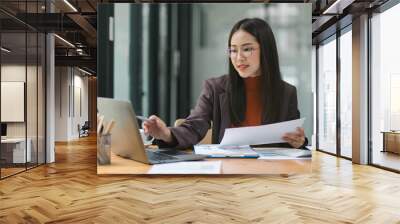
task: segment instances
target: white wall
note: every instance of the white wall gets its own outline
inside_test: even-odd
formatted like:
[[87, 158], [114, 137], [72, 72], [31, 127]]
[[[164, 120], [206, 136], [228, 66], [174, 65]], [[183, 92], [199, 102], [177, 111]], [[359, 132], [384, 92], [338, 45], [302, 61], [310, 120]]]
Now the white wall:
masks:
[[67, 141], [77, 139], [79, 135], [78, 130], [78, 124], [83, 125], [88, 119], [88, 78], [77, 69], [70, 67], [56, 67], [55, 109], [55, 120], [56, 126], [55, 141]]
[[68, 71], [67, 67], [56, 67], [55, 70], [55, 141], [68, 141], [68, 125], [67, 125], [69, 113], [68, 110], [69, 105], [68, 104], [69, 97], [68, 94], [68, 87], [69, 83]]
[[[26, 82], [25, 78], [26, 74], [26, 68], [29, 76], [31, 74], [36, 74], [36, 67], [31, 66], [25, 67], [25, 65], [11, 64], [6, 65], [1, 65], [1, 81], [10, 81]], [[27, 88], [27, 103], [29, 104], [34, 101], [35, 101], [34, 105], [27, 105], [31, 106], [31, 110], [28, 111], [27, 115], [27, 119], [29, 123], [28, 126], [28, 136], [30, 138], [29, 133], [33, 133], [30, 130], [31, 126], [36, 131], [36, 124], [30, 124], [34, 121], [36, 123], [36, 113], [32, 113], [32, 107], [36, 108], [36, 92], [36, 88]], [[25, 122], [7, 122], [7, 137], [25, 137]], [[29, 85], [36, 85], [36, 80], [33, 84], [33, 80], [29, 80]], [[1, 108], [1, 110], [6, 110], [9, 108]]]
[[72, 125], [72, 130], [71, 135], [75, 138], [77, 138], [79, 134], [77, 128], [78, 124], [83, 125], [85, 121], [88, 121], [88, 104], [89, 106], [88, 97], [88, 77], [86, 76], [84, 77], [80, 75], [84, 74], [79, 72], [77, 75], [77, 70], [75, 70], [74, 73], [74, 84], [73, 82], [74, 88], [73, 96], [74, 102], [74, 106], [72, 116], [73, 114]]
[[[42, 68], [39, 66], [35, 66], [13, 63], [15, 64], [3, 64], [1, 67], [1, 81], [18, 82], [24, 82], [26, 86], [26, 104], [22, 108], [22, 112], [27, 114], [26, 120], [22, 122], [7, 122], [7, 137], [12, 138], [24, 138], [25, 134], [30, 141], [31, 154], [34, 162], [36, 162], [36, 158], [39, 158], [39, 163], [44, 163], [44, 133], [45, 135], [44, 127], [45, 123], [44, 118], [44, 92], [43, 85], [44, 87]], [[13, 109], [4, 107], [0, 110], [11, 110]], [[2, 98], [7, 96], [2, 95]], [[37, 152], [40, 155], [37, 157]], [[14, 111], [7, 111], [12, 113]]]
[[[4, 81], [19, 81], [23, 82], [27, 81], [25, 79], [26, 69], [25, 65], [12, 64], [9, 65], [2, 65], [1, 68], [1, 80]], [[7, 123], [7, 137], [25, 137], [25, 123], [23, 122], [9, 122], [11, 123]], [[7, 108], [1, 108], [1, 110], [7, 110]], [[28, 69], [29, 71], [29, 66]]]
[[[24, 65], [16, 64], [7, 64], [1, 66], [1, 81], [4, 82], [13, 82], [17, 81], [20, 82], [24, 82], [24, 85], [26, 85], [26, 69], [29, 71], [33, 68], [31, 67], [26, 68], [24, 63]], [[22, 121], [24, 122], [5, 122], [7, 125], [7, 138], [25, 138], [26, 134], [26, 120]], [[35, 149], [29, 146], [27, 147], [30, 148], [30, 152], [28, 152], [28, 156], [32, 154], [32, 150], [36, 150]], [[10, 110], [10, 108], [2, 107], [1, 108], [2, 111], [6, 110]], [[25, 102], [24, 105], [21, 109], [22, 109], [24, 114], [25, 114]], [[32, 136], [27, 135], [27, 138], [30, 138]], [[7, 99], [7, 96], [2, 96], [2, 98], [6, 97]], [[28, 159], [29, 162], [32, 159]]]

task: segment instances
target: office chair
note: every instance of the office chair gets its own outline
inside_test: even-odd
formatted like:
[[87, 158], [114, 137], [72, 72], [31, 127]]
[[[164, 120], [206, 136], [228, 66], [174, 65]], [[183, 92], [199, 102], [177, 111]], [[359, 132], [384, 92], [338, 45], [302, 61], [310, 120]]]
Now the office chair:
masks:
[[90, 127], [89, 121], [85, 121], [85, 122], [80, 128], [80, 124], [78, 124], [79, 139], [81, 137], [87, 137], [89, 135], [89, 131]]

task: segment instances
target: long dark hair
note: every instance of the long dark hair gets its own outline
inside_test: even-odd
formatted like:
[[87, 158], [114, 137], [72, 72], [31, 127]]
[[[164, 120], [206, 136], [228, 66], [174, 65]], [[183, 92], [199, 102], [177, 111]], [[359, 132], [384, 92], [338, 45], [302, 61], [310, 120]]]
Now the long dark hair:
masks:
[[[241, 20], [234, 25], [229, 36], [228, 46], [230, 49], [231, 39], [234, 33], [241, 30], [245, 31], [255, 37], [260, 46], [260, 67], [262, 79], [261, 90], [263, 108], [262, 121], [267, 119], [274, 121], [279, 119], [280, 109], [280, 100], [283, 83], [280, 71], [278, 54], [275, 39], [271, 28], [268, 23], [261, 19], [256, 18], [246, 19]], [[246, 105], [246, 93], [243, 80], [235, 69], [230, 59], [229, 61], [229, 71], [230, 85], [229, 89], [230, 115], [232, 123], [236, 126], [240, 124], [245, 119]]]

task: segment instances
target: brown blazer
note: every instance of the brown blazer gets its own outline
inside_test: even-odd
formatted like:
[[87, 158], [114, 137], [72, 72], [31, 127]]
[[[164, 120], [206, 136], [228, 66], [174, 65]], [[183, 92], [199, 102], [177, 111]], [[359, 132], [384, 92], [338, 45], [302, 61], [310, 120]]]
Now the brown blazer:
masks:
[[[198, 143], [206, 134], [212, 123], [212, 144], [218, 144], [222, 139], [226, 128], [230, 128], [231, 122], [229, 112], [229, 101], [228, 97], [229, 75], [224, 75], [219, 77], [209, 79], [204, 82], [202, 91], [195, 107], [191, 112], [184, 123], [177, 127], [171, 127], [170, 129], [176, 141], [174, 144], [166, 144], [159, 140], [155, 142], [161, 147], [165, 147], [188, 148]], [[300, 118], [300, 113], [298, 109], [296, 88], [288, 83], [284, 82], [284, 86], [283, 95], [281, 99], [281, 112], [279, 120], [275, 120], [267, 119], [262, 121], [262, 124], [268, 124], [296, 119]], [[286, 143], [284, 144], [279, 144], [269, 145], [271, 146], [292, 147]]]

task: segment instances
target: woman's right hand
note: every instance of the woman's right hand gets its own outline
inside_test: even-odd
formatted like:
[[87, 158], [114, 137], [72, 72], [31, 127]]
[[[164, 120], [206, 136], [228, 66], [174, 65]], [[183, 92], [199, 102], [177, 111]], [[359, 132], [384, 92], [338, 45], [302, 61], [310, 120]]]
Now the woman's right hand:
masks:
[[154, 115], [151, 115], [148, 120], [143, 122], [143, 127], [145, 134], [152, 136], [157, 139], [163, 140], [163, 141], [167, 143], [172, 143], [173, 139], [170, 129], [166, 126], [165, 122], [161, 120], [161, 119]]

